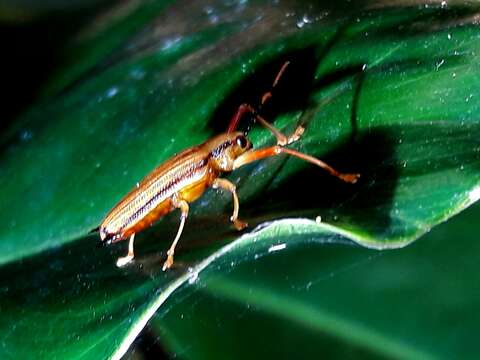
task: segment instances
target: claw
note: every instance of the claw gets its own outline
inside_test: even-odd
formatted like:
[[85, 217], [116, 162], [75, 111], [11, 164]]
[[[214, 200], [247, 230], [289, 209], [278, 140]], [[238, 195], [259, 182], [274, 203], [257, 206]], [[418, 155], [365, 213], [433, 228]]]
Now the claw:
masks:
[[134, 257], [133, 255], [126, 255], [128, 256], [118, 258], [116, 264], [117, 267], [122, 267], [126, 265], [132, 261]]
[[360, 178], [360, 174], [355, 173], [353, 174], [340, 174], [339, 177], [342, 180], [349, 183], [356, 183], [359, 178]]
[[166, 271], [168, 269], [172, 266], [174, 262], [173, 258], [173, 254], [168, 254], [167, 260], [164, 263], [162, 269], [162, 271]]
[[301, 125], [296, 128], [294, 133], [288, 137], [287, 144], [290, 144], [300, 139], [300, 138], [303, 134], [305, 130], [305, 128]]
[[233, 223], [235, 227], [238, 231], [240, 231], [244, 229], [248, 226], [248, 223], [242, 221], [237, 219], [236, 220], [232, 220], [232, 219], [230, 220], [234, 222]]

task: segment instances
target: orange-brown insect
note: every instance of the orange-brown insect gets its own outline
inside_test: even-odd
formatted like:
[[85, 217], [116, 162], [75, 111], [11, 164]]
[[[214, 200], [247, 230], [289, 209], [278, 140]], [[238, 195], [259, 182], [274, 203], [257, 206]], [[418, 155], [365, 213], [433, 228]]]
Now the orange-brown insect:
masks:
[[[229, 181], [219, 177], [223, 173], [227, 173], [253, 161], [285, 153], [312, 163], [326, 170], [331, 174], [349, 183], [355, 183], [360, 174], [342, 174], [318, 159], [291, 149], [285, 146], [299, 139], [305, 129], [299, 126], [292, 135], [287, 137], [260, 116], [254, 108], [247, 104], [242, 104], [231, 120], [227, 132], [216, 136], [202, 144], [187, 149], [160, 165], [149, 174], [110, 211], [99, 227], [101, 240], [108, 244], [129, 238], [128, 255], [117, 260], [117, 266], [122, 267], [134, 258], [134, 238], [135, 234], [150, 226], [162, 216], [176, 209], [181, 210], [180, 223], [176, 236], [167, 253], [167, 258], [163, 266], [164, 271], [172, 266], [175, 248], [182, 233], [189, 209], [189, 204], [199, 198], [208, 187], [221, 188], [233, 194], [233, 214], [230, 219], [239, 231], [248, 225], [238, 219], [239, 203], [235, 185]], [[277, 145], [254, 150], [251, 143], [245, 134], [236, 130], [241, 117], [248, 112], [253, 114], [256, 120], [276, 137]], [[275, 79], [272, 88], [276, 85], [287, 66], [288, 61], [282, 67]], [[272, 96], [270, 91], [262, 95], [261, 106]]]

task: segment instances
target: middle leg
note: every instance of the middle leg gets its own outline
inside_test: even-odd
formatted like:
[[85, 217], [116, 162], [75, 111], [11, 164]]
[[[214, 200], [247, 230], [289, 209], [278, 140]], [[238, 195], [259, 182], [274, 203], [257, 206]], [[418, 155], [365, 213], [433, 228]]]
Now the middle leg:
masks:
[[173, 259], [175, 248], [183, 231], [184, 226], [189, 210], [189, 206], [186, 201], [182, 199], [178, 199], [174, 195], [173, 201], [173, 205], [181, 210], [180, 224], [175, 238], [168, 251], [167, 252], [167, 259], [164, 263], [162, 270], [164, 271], [170, 268], [173, 264]]
[[239, 204], [238, 197], [236, 191], [236, 186], [228, 180], [220, 178], [216, 178], [213, 183], [212, 186], [214, 189], [221, 188], [228, 191], [232, 193], [233, 197], [234, 204], [234, 208], [233, 213], [230, 219], [234, 225], [237, 230], [241, 230], [248, 226], [248, 223], [238, 220]]

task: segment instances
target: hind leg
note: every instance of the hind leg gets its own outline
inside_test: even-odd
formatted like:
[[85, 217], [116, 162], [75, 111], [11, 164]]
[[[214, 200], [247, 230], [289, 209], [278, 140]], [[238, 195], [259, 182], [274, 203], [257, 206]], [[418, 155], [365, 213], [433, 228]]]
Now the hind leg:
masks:
[[117, 267], [122, 267], [129, 263], [133, 260], [134, 256], [134, 238], [135, 234], [130, 235], [128, 251], [127, 256], [118, 258], [116, 263]]

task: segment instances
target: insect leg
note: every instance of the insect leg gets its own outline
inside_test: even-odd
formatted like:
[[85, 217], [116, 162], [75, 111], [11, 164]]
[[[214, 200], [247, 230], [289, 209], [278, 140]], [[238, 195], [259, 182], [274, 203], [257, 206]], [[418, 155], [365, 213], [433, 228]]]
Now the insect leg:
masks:
[[257, 121], [274, 135], [277, 140], [277, 145], [284, 146], [292, 143], [296, 141], [300, 138], [304, 131], [304, 126], [298, 126], [292, 135], [288, 136], [288, 137], [282, 133], [276, 128], [257, 113], [257, 112], [251, 105], [247, 104], [241, 104], [237, 112], [232, 119], [229, 127], [226, 133], [229, 133], [235, 130], [242, 116], [246, 113], [250, 113], [254, 114]]
[[293, 134], [287, 137], [262, 117], [255, 113], [256, 120], [263, 126], [267, 129], [276, 137], [277, 141], [277, 145], [282, 146], [286, 146], [284, 145], [290, 144], [300, 139], [301, 136], [305, 130], [303, 126], [299, 125], [295, 130]]
[[239, 204], [238, 197], [236, 191], [236, 186], [228, 180], [220, 178], [216, 178], [211, 186], [214, 188], [221, 188], [232, 193], [233, 196], [234, 206], [233, 214], [230, 219], [234, 225], [237, 230], [241, 230], [248, 226], [248, 223], [238, 220]]
[[167, 259], [164, 263], [162, 270], [165, 271], [173, 265], [173, 259], [175, 248], [183, 231], [184, 225], [189, 211], [189, 207], [188, 203], [184, 200], [180, 200], [174, 197], [173, 201], [173, 205], [181, 210], [180, 223], [176, 236], [167, 253]]
[[261, 149], [248, 151], [243, 154], [236, 159], [235, 158], [233, 169], [239, 168], [244, 165], [260, 159], [278, 155], [282, 153], [288, 154], [314, 164], [324, 169], [332, 175], [348, 183], [355, 183], [361, 175], [356, 173], [348, 174], [341, 173], [336, 170], [324, 162], [316, 158], [294, 150], [277, 145]]
[[130, 237], [129, 242], [128, 251], [127, 256], [118, 258], [116, 263], [117, 267], [122, 267], [124, 266], [133, 260], [134, 256], [134, 238], [135, 234], [132, 234]]

